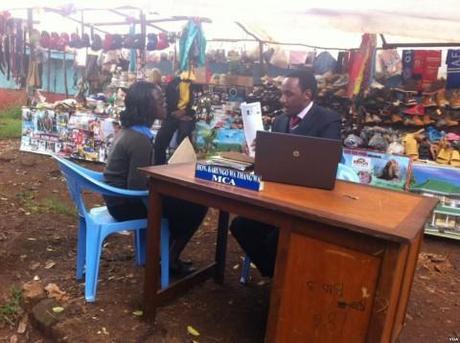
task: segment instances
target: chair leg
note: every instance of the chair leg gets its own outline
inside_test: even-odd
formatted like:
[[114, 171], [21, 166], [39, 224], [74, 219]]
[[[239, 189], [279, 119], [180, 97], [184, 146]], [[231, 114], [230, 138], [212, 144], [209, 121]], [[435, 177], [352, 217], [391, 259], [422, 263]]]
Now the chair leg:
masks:
[[88, 227], [86, 234], [86, 262], [85, 285], [85, 297], [86, 301], [91, 302], [95, 301], [97, 285], [99, 268], [101, 252], [102, 248], [102, 243], [104, 239], [101, 235], [100, 229], [96, 227]]
[[161, 224], [161, 231], [160, 246], [161, 268], [161, 289], [168, 287], [170, 278], [169, 275], [169, 254], [170, 256], [169, 247], [170, 235], [169, 224], [168, 220], [162, 217]]
[[79, 217], [79, 228], [77, 242], [77, 246], [76, 269], [76, 279], [80, 281], [83, 277], [85, 263], [86, 245], [86, 225], [85, 221], [83, 217]]
[[248, 282], [249, 277], [251, 260], [250, 260], [249, 256], [246, 255], [244, 258], [242, 268], [242, 270], [240, 278], [240, 282], [242, 285], [246, 285]]
[[135, 243], [136, 263], [138, 265], [145, 265], [145, 261], [146, 241], [146, 229], [138, 229], [140, 230], [135, 230]]

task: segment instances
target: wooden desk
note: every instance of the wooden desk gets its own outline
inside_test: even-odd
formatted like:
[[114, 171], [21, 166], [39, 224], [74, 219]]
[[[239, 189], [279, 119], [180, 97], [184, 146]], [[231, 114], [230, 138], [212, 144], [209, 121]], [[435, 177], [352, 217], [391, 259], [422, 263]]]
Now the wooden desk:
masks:
[[[143, 168], [150, 178], [149, 227], [147, 238], [147, 260], [144, 293], [146, 318], [154, 319], [156, 306], [164, 299], [172, 296], [174, 287], [159, 292], [159, 240], [162, 194], [176, 197], [223, 210], [220, 220], [221, 246], [225, 243], [222, 237], [228, 217], [225, 213], [230, 212], [281, 227], [266, 334], [266, 342], [390, 342], [397, 338], [403, 325], [425, 221], [437, 203], [436, 199], [338, 181], [334, 190], [330, 191], [266, 182], [264, 192], [248, 191], [194, 178], [194, 165], [187, 164]], [[216, 254], [218, 265], [207, 268], [222, 281], [225, 252]]]

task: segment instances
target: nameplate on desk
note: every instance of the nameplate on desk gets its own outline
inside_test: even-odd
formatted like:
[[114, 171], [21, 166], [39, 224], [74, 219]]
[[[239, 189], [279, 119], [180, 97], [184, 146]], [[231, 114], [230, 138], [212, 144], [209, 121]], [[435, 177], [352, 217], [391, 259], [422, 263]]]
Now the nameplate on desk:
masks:
[[250, 173], [239, 171], [234, 169], [217, 166], [204, 162], [200, 162], [196, 164], [195, 175], [196, 178], [233, 186], [245, 189], [259, 191], [263, 189], [263, 183], [259, 176]]

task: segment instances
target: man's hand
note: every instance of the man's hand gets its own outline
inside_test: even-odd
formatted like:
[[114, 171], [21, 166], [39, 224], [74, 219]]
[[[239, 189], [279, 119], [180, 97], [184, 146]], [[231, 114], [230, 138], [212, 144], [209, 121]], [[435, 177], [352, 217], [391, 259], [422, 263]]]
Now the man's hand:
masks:
[[[247, 154], [245, 155], [250, 155], [250, 150], [246, 142], [245, 142], [243, 146], [243, 153]], [[251, 149], [255, 151], [256, 145], [256, 139], [254, 139], [252, 143], [250, 145]]]

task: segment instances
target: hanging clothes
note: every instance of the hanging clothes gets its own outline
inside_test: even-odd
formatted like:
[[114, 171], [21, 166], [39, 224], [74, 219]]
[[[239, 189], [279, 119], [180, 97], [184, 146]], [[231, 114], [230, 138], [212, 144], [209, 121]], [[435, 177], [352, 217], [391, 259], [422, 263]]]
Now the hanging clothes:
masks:
[[205, 64], [205, 58], [206, 42], [200, 22], [192, 19], [188, 21], [188, 22], [181, 35], [179, 45], [179, 62], [180, 70], [183, 71], [189, 69], [189, 64], [196, 64], [197, 66], [201, 66]]

